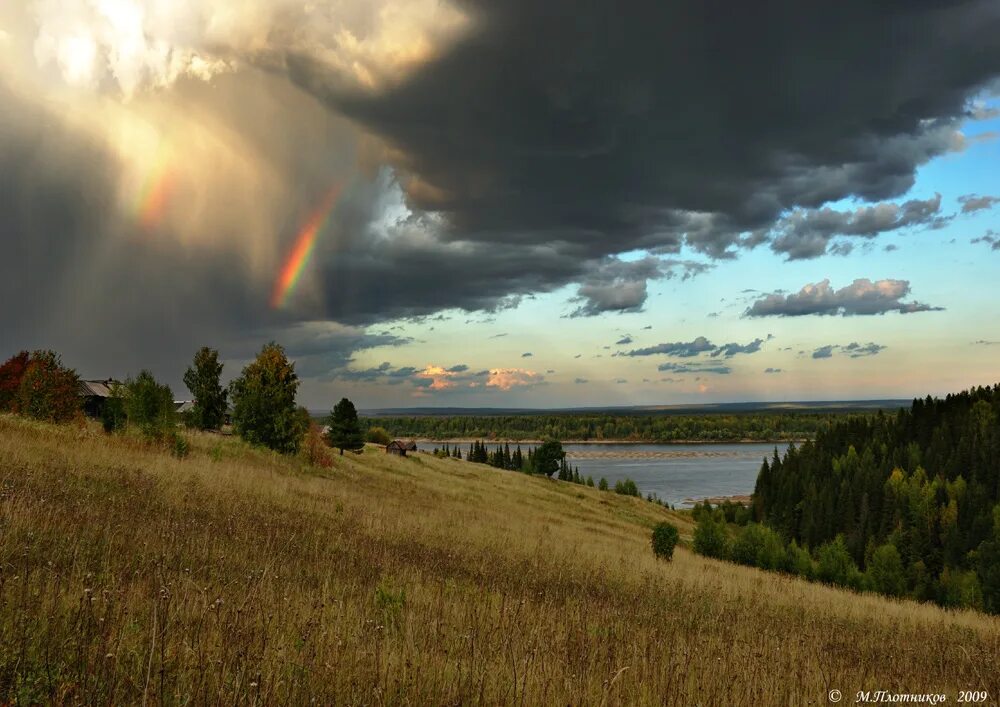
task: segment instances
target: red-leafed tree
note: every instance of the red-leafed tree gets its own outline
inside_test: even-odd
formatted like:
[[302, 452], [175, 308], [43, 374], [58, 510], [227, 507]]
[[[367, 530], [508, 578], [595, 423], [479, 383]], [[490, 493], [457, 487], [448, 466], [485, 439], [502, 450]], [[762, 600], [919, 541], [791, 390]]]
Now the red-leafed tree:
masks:
[[51, 351], [35, 351], [31, 355], [18, 388], [15, 405], [19, 413], [41, 420], [53, 422], [68, 422], [78, 415], [80, 410], [79, 379], [75, 371], [64, 366], [59, 356]]
[[29, 363], [30, 357], [28, 351], [22, 351], [9, 359], [0, 366], [0, 411], [7, 412], [17, 412], [16, 403], [18, 391], [23, 377]]

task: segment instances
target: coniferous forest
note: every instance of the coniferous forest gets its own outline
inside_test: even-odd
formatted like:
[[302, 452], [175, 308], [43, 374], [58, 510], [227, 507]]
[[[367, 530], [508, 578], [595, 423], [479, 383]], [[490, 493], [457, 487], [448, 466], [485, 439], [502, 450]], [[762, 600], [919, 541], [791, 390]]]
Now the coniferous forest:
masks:
[[941, 399], [915, 400], [910, 408], [894, 414], [849, 418], [819, 433], [816, 439], [763, 463], [752, 499], [755, 518], [801, 548], [845, 548], [855, 566], [844, 574], [872, 578], [865, 588], [956, 606], [975, 606], [1000, 614], [1000, 386], [977, 388]]

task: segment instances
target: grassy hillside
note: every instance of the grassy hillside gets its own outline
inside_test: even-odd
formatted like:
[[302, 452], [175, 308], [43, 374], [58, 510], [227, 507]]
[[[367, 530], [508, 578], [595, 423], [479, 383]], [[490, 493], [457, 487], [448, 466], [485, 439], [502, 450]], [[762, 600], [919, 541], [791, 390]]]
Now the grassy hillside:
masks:
[[975, 688], [999, 695], [1000, 621], [982, 615], [859, 595], [697, 557], [680, 547], [672, 563], [657, 562], [649, 549], [650, 525], [668, 517], [690, 534], [689, 520], [644, 501], [428, 455], [399, 459], [374, 450], [336, 458], [334, 469], [320, 469], [244, 446], [234, 438], [192, 435], [192, 453], [184, 461], [130, 439], [108, 438], [93, 428], [51, 427], [0, 415], [0, 679], [0, 702], [176, 703], [497, 704], [825, 704], [828, 688], [948, 692]]

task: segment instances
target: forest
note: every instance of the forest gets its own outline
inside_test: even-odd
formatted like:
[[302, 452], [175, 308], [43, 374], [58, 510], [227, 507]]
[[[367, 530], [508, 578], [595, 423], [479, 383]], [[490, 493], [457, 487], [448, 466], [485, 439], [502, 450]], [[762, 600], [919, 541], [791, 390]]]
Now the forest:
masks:
[[820, 431], [815, 439], [763, 463], [753, 497], [753, 517], [799, 549], [822, 548], [839, 553], [845, 550], [846, 576], [874, 572], [882, 577], [869, 588], [953, 606], [974, 606], [997, 614], [1000, 609], [1000, 385], [976, 388], [941, 399], [916, 399], [910, 408], [892, 415], [852, 416]]
[[444, 416], [372, 417], [362, 419], [363, 426], [384, 428], [395, 437], [415, 437], [435, 440], [466, 439], [539, 440], [584, 441], [614, 440], [657, 443], [676, 442], [736, 442], [741, 441], [770, 442], [799, 441], [811, 439], [834, 422], [846, 418], [845, 413], [780, 413], [673, 415], [660, 414], [630, 415], [566, 413], [562, 414], [532, 414], [481, 416], [454, 415]]

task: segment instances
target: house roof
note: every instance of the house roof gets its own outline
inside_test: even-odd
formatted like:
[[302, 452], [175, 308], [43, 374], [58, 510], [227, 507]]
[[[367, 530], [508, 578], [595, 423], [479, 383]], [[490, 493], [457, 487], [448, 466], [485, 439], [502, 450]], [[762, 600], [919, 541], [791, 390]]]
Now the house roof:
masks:
[[111, 378], [106, 380], [84, 380], [80, 381], [79, 394], [85, 397], [101, 397], [106, 398], [112, 396], [112, 387], [119, 383]]
[[387, 445], [386, 448], [394, 448], [409, 451], [416, 451], [417, 448], [415, 443], [410, 440], [394, 440]]

